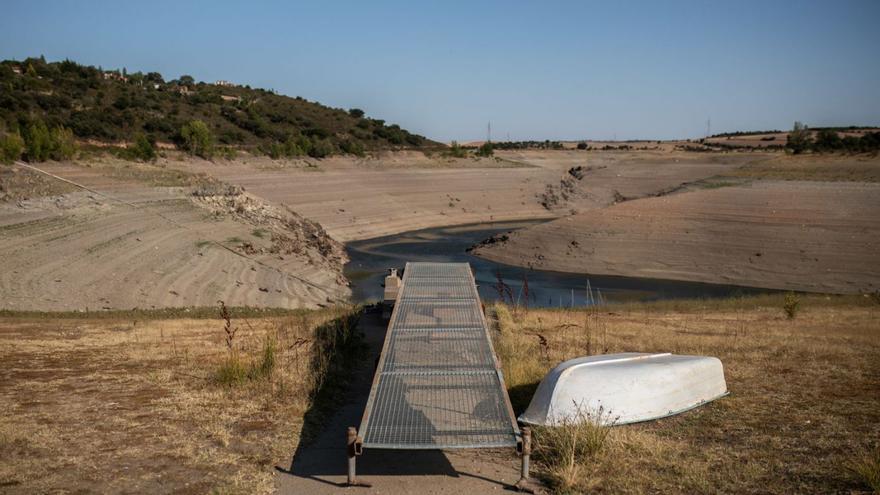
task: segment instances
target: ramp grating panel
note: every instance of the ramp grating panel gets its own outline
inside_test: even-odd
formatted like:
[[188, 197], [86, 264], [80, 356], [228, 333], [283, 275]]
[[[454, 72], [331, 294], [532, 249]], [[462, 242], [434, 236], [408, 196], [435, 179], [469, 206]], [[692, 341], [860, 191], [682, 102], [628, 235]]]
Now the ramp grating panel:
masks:
[[406, 269], [360, 429], [364, 448], [425, 449], [503, 447], [516, 446], [519, 433], [491, 344], [470, 267], [465, 263], [408, 263]]

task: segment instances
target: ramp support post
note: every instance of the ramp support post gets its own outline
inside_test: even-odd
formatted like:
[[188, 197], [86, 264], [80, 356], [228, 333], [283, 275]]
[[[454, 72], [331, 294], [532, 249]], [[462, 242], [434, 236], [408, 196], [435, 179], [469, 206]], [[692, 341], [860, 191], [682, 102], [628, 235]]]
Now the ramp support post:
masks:
[[530, 455], [531, 453], [531, 428], [526, 426], [522, 428], [521, 432], [522, 438], [521, 467], [521, 477], [516, 484], [516, 488], [525, 492], [533, 493], [533, 490], [529, 486]]
[[357, 439], [357, 430], [353, 427], [348, 427], [346, 435], [347, 447], [348, 468], [347, 473], [347, 481], [348, 485], [357, 485], [356, 472]]

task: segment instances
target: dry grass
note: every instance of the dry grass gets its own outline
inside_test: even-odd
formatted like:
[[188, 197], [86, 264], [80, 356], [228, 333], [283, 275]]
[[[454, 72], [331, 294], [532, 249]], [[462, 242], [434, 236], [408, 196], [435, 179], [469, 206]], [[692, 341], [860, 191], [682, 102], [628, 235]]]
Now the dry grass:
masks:
[[876, 155], [864, 155], [815, 154], [796, 156], [782, 155], [751, 163], [725, 174], [734, 177], [756, 179], [789, 180], [866, 182], [880, 182], [880, 158]]
[[872, 452], [867, 452], [861, 455], [857, 455], [848, 466], [853, 473], [864, 481], [864, 483], [872, 489], [874, 493], [880, 493], [880, 446], [876, 446]]
[[[222, 319], [143, 319], [143, 312], [128, 320], [122, 312], [116, 318], [3, 316], [0, 323], [0, 401], [5, 409], [0, 421], [0, 487], [7, 493], [85, 492], [266, 493], [274, 490], [274, 466], [287, 468], [299, 439], [305, 413], [314, 408], [317, 392], [346, 369], [337, 358], [358, 345], [352, 327], [357, 308], [339, 307], [320, 311], [299, 311], [280, 316], [234, 317], [242, 311], [232, 311], [232, 324], [238, 327], [232, 350], [227, 347]], [[223, 382], [217, 376], [233, 354], [243, 364], [247, 379]]]
[[[538, 473], [558, 492], [663, 493], [850, 493], [871, 490], [871, 473], [877, 472], [877, 462], [863, 452], [873, 452], [880, 438], [880, 306], [869, 297], [801, 296], [796, 319], [787, 319], [784, 309], [785, 294], [709, 301], [676, 301], [608, 306], [599, 310], [520, 310], [516, 316], [507, 305], [493, 308], [497, 321], [496, 346], [515, 409], [522, 412], [543, 375], [557, 363], [579, 355], [631, 351], [713, 355], [723, 361], [731, 396], [681, 415], [649, 423], [612, 427], [602, 448], [581, 452], [573, 465], [565, 455], [539, 456]], [[535, 435], [538, 445], [546, 432], [539, 429]], [[585, 434], [564, 430], [555, 436]]]

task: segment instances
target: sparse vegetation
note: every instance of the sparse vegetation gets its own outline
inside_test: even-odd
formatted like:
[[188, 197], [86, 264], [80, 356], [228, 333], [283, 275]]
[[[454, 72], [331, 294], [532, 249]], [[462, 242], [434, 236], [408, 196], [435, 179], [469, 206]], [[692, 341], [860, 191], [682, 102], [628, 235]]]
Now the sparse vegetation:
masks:
[[122, 157], [130, 160], [134, 160], [146, 162], [154, 162], [158, 157], [156, 146], [155, 138], [142, 134], [137, 134], [132, 145], [124, 149], [121, 153]]
[[23, 151], [24, 151], [24, 141], [18, 132], [11, 132], [0, 136], [0, 163], [9, 164], [20, 159]]
[[205, 159], [212, 159], [214, 151], [214, 137], [210, 130], [204, 122], [200, 120], [193, 120], [182, 127], [180, 133], [185, 149], [192, 155], [201, 157]]
[[550, 427], [534, 427], [534, 452], [536, 460], [545, 466], [545, 477], [554, 491], [567, 492], [577, 490], [579, 484], [583, 482], [587, 464], [594, 460], [608, 445], [613, 421], [605, 410], [592, 411], [579, 410], [575, 417], [563, 420], [561, 425]]
[[491, 142], [486, 142], [481, 145], [476, 151], [476, 155], [482, 157], [489, 157], [493, 156], [494, 152], [493, 145]]
[[[274, 492], [274, 466], [286, 466], [300, 439], [306, 413], [330, 408], [333, 394], [325, 392], [340, 386], [340, 379], [356, 364], [360, 342], [353, 328], [361, 312], [357, 307], [340, 306], [320, 311], [229, 308], [219, 321], [217, 308], [181, 308], [159, 311], [107, 312], [90, 314], [2, 313], [0, 356], [8, 368], [4, 380], [4, 414], [0, 420], [0, 484], [33, 494], [68, 490], [75, 486], [98, 486], [102, 492], [130, 490], [133, 485], [146, 492], [265, 493]], [[225, 322], [238, 330], [232, 343], [241, 361], [224, 369], [230, 352], [226, 342]], [[38, 388], [41, 400], [31, 400]], [[44, 470], [47, 463], [59, 469]], [[315, 413], [310, 421], [327, 414]]]
[[847, 463], [846, 467], [860, 480], [876, 494], [880, 492], [880, 446], [879, 446], [870, 451], [866, 451]]
[[[785, 297], [784, 293], [740, 298], [619, 304], [588, 308], [532, 309], [514, 317], [511, 308], [500, 304], [489, 309], [498, 330], [493, 337], [515, 412], [523, 412], [543, 375], [559, 362], [581, 355], [630, 351], [709, 355], [722, 359], [730, 396], [686, 413], [661, 420], [604, 429], [588, 426], [581, 432], [573, 427], [534, 432], [535, 445], [554, 446], [535, 453], [535, 473], [559, 493], [806, 493], [842, 493], [863, 491], [878, 468], [874, 455], [876, 423], [880, 422], [880, 398], [872, 394], [880, 368], [880, 331], [876, 324], [878, 308], [869, 297], [802, 295], [798, 318], [790, 323], [780, 311]], [[576, 440], [585, 438], [600, 438], [595, 442]]]
[[[71, 130], [74, 137], [112, 143], [132, 143], [139, 134], [146, 134], [158, 141], [187, 146], [180, 132], [186, 123], [196, 120], [204, 122], [219, 144], [253, 151], [266, 150], [278, 145], [285, 146], [290, 136], [316, 141], [327, 140], [331, 146], [320, 143], [317, 153], [342, 151], [342, 143], [348, 141], [349, 150], [436, 147], [438, 144], [378, 119], [367, 119], [361, 109], [346, 110], [329, 108], [300, 97], [293, 98], [276, 94], [271, 91], [243, 86], [220, 86], [197, 81], [190, 75], [168, 80], [158, 73], [107, 71], [69, 61], [48, 62], [41, 57], [0, 62], [0, 84], [4, 89], [0, 98], [0, 129], [21, 129], [23, 138], [33, 121], [45, 121], [50, 128], [63, 127]], [[302, 156], [309, 152], [301, 144], [299, 153], [286, 152], [285, 156]]]
[[453, 158], [463, 158], [467, 156], [467, 150], [462, 147], [457, 141], [452, 141], [448, 149], [444, 153], [445, 156]]
[[799, 308], [800, 300], [799, 296], [793, 292], [788, 292], [785, 296], [783, 303], [783, 310], [785, 314], [788, 319], [794, 319], [796, 316]]
[[812, 143], [812, 138], [808, 127], [800, 122], [795, 122], [792, 131], [789, 132], [787, 140], [786, 148], [790, 150], [795, 154], [799, 154], [807, 150]]

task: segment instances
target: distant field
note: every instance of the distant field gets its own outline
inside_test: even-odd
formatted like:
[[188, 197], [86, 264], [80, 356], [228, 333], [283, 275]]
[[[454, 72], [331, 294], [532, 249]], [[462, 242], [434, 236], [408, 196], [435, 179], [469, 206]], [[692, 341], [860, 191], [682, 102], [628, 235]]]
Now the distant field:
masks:
[[[730, 300], [668, 302], [609, 306], [595, 310], [529, 310], [500, 306], [492, 308], [499, 331], [495, 343], [516, 413], [525, 409], [541, 377], [558, 362], [577, 356], [630, 351], [663, 352], [717, 356], [723, 362], [730, 396], [680, 415], [656, 421], [613, 428], [594, 453], [582, 443], [574, 465], [565, 465], [559, 452], [538, 452], [538, 475], [561, 493], [855, 493], [870, 490], [864, 478], [852, 470], [858, 463], [872, 459], [875, 473], [880, 467], [880, 367], [880, 300], [859, 296], [832, 297], [818, 296], [801, 297], [795, 319], [785, 318], [783, 294]], [[534, 439], [541, 446], [539, 430]]]

